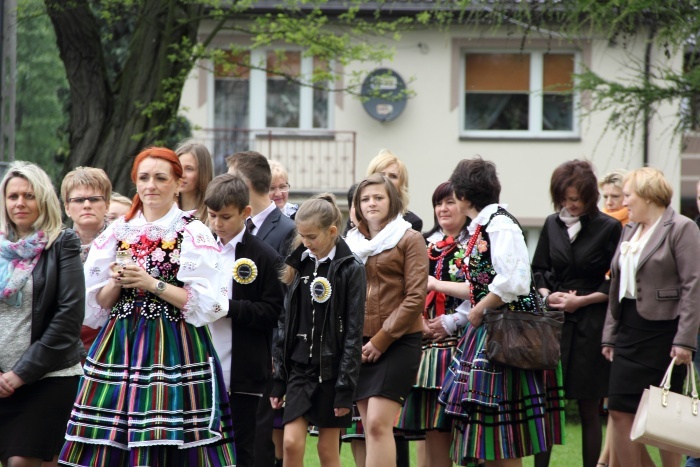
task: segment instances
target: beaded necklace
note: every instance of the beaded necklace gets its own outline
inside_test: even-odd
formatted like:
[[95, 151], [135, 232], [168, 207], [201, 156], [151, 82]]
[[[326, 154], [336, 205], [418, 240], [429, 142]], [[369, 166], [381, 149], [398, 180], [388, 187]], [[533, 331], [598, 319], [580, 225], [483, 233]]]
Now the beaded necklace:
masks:
[[[448, 236], [443, 241], [437, 242], [434, 244], [430, 244], [427, 249], [429, 260], [436, 261], [434, 276], [441, 281], [444, 260], [446, 256], [456, 249], [458, 245], [452, 236]], [[431, 255], [434, 246], [437, 249], [441, 252], [436, 256]]]
[[[147, 259], [151, 254], [157, 248], [161, 241], [160, 239], [156, 240], [151, 240], [144, 234], [140, 237], [139, 241], [130, 245], [130, 249], [137, 265], [147, 271], [146, 263]], [[135, 297], [134, 306], [139, 308], [143, 306], [145, 298], [145, 290], [137, 287]], [[134, 314], [134, 319], [136, 319], [138, 315]]]
[[[431, 261], [436, 261], [435, 269], [433, 274], [438, 280], [442, 280], [442, 273], [444, 260], [446, 256], [456, 249], [458, 245], [452, 236], [447, 236], [445, 239], [428, 245], [427, 250], [428, 256]], [[425, 319], [429, 319], [428, 309], [428, 305], [433, 304], [436, 316], [442, 316], [445, 312], [446, 297], [444, 293], [435, 291], [430, 291], [426, 297], [426, 305], [423, 312]], [[433, 249], [437, 249], [440, 253], [435, 256], [431, 254]]]
[[146, 266], [145, 265], [146, 257], [150, 256], [151, 253], [157, 248], [160, 243], [160, 239], [152, 241], [148, 239], [145, 234], [140, 237], [139, 241], [131, 244], [130, 247], [133, 255], [136, 259], [137, 264], [142, 267]]
[[[468, 259], [474, 247], [482, 229], [482, 225], [477, 225], [474, 233], [471, 237], [468, 243], [467, 248], [465, 252], [465, 258]], [[470, 301], [472, 306], [476, 305], [473, 292], [473, 288], [471, 284], [471, 277], [469, 269], [469, 262], [468, 260], [463, 263], [463, 269], [465, 273], [467, 281], [470, 285]]]

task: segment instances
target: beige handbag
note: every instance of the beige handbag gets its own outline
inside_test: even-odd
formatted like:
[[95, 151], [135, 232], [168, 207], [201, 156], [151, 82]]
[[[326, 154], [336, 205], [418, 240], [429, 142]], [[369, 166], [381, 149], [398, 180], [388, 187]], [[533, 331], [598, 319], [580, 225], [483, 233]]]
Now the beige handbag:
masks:
[[[630, 437], [634, 441], [653, 446], [666, 450], [695, 457], [700, 457], [700, 421], [698, 393], [696, 387], [694, 366], [689, 362], [684, 392], [680, 394], [670, 391], [671, 376], [675, 361], [674, 357], [659, 387], [652, 386], [644, 390], [631, 430]], [[692, 384], [692, 393], [690, 390]]]

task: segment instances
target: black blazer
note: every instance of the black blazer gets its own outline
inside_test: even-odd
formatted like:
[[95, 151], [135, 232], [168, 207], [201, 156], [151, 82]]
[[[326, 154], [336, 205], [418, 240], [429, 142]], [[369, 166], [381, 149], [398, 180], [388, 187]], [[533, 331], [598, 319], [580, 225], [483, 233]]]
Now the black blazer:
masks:
[[256, 236], [276, 250], [283, 260], [290, 252], [290, 247], [294, 238], [295, 226], [294, 222], [286, 216], [276, 207], [266, 218], [262, 224], [258, 229]]
[[80, 242], [75, 232], [70, 229], [64, 229], [50, 247], [43, 251], [32, 273], [33, 282], [31, 344], [12, 370], [27, 384], [35, 382], [47, 373], [67, 368], [79, 363], [84, 354], [84, 349], [80, 339], [80, 332], [85, 310], [85, 282], [82, 263], [79, 256]]
[[262, 393], [271, 375], [272, 358], [271, 351], [272, 346], [271, 337], [284, 305], [284, 289], [277, 275], [282, 263], [277, 251], [245, 230], [242, 240], [236, 247], [236, 259], [249, 258], [257, 265], [258, 277], [250, 284], [239, 284], [231, 278], [232, 298], [229, 302], [228, 318], [232, 319], [232, 332], [231, 391], [239, 392]]

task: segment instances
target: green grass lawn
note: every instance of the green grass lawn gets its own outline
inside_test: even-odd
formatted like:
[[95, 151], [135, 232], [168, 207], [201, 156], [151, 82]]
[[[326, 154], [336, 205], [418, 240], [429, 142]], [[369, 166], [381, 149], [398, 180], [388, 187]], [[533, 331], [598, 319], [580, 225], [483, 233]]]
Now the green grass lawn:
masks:
[[[553, 467], [564, 467], [581, 465], [581, 428], [579, 424], [573, 423], [567, 423], [565, 430], [565, 444], [560, 446], [555, 446], [552, 455], [550, 465]], [[316, 444], [317, 438], [309, 436], [307, 439], [307, 444], [305, 454], [305, 467], [315, 467], [320, 465], [316, 451]], [[343, 443], [341, 450], [341, 465], [350, 467], [355, 466], [349, 443]], [[650, 454], [657, 465], [661, 465], [658, 450], [654, 448], [649, 448]], [[410, 443], [411, 466], [416, 467], [415, 443]], [[523, 463], [523, 467], [532, 467], [534, 464], [533, 457], [527, 457]]]

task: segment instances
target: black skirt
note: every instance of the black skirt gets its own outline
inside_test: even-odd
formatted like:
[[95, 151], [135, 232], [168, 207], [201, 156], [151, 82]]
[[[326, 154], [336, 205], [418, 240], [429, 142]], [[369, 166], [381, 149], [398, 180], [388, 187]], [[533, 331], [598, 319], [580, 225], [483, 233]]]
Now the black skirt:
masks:
[[[678, 326], [679, 318], [671, 320], [647, 320], [639, 315], [636, 308], [636, 300], [623, 299], [621, 306], [621, 314], [611, 368], [608, 405], [608, 409], [629, 413], [636, 413], [643, 391], [651, 385], [659, 386], [671, 361], [670, 353]], [[672, 373], [671, 390], [675, 392], [681, 392], [687, 371], [685, 365], [678, 365]]]
[[[573, 313], [565, 313], [566, 320], [562, 329], [561, 348], [562, 373], [566, 398], [579, 400], [598, 399], [607, 395], [610, 364], [601, 353], [601, 342], [607, 307], [607, 302], [592, 304], [582, 308]], [[593, 291], [579, 291], [579, 295], [586, 295]]]
[[0, 399], [0, 460], [15, 456], [37, 458], [48, 461], [58, 454], [63, 446], [67, 423], [76, 397], [80, 376], [48, 377], [19, 388], [9, 397]]
[[415, 384], [422, 351], [421, 343], [423, 334], [419, 332], [403, 336], [391, 344], [385, 353], [375, 363], [362, 363], [355, 397], [356, 401], [375, 396], [381, 396], [397, 402], [403, 406], [412, 386]]
[[346, 428], [351, 426], [352, 410], [346, 416], [336, 417], [334, 413], [335, 397], [336, 393], [335, 388], [336, 378], [319, 383], [318, 365], [308, 365], [292, 363], [286, 390], [285, 403], [282, 423], [286, 424], [302, 416], [311, 424], [319, 428]]

